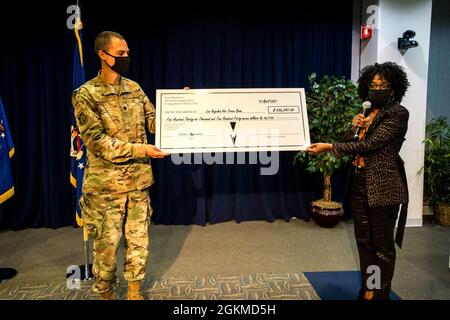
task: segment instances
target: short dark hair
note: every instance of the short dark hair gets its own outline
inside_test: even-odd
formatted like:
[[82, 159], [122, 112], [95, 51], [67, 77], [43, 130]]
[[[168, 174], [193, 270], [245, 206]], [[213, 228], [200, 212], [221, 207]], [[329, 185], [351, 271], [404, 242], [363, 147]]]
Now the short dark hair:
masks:
[[358, 81], [358, 93], [361, 99], [367, 99], [368, 93], [368, 88], [369, 84], [377, 73], [385, 80], [389, 82], [392, 90], [394, 90], [394, 97], [397, 102], [401, 102], [410, 84], [407, 78], [407, 75], [402, 67], [393, 62], [386, 62], [381, 64], [376, 63], [373, 65], [368, 66], [362, 69], [360, 77]]
[[124, 40], [123, 36], [116, 32], [110, 31], [104, 31], [96, 35], [94, 48], [97, 55], [98, 55], [99, 50], [107, 51], [109, 49], [109, 45], [113, 37], [118, 38]]

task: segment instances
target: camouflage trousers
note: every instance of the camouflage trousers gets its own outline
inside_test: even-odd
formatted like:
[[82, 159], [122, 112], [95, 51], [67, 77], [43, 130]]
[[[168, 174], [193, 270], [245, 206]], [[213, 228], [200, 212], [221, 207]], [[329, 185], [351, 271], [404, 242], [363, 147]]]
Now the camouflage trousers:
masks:
[[94, 292], [100, 293], [109, 291], [116, 280], [116, 257], [122, 234], [124, 234], [125, 264], [124, 269], [124, 278], [128, 281], [138, 281], [144, 279], [147, 263], [149, 242], [148, 229], [152, 212], [148, 190], [134, 191], [122, 194], [84, 194], [80, 200], [80, 205], [83, 211], [84, 219], [90, 235], [93, 239], [93, 271], [95, 282], [92, 288]]

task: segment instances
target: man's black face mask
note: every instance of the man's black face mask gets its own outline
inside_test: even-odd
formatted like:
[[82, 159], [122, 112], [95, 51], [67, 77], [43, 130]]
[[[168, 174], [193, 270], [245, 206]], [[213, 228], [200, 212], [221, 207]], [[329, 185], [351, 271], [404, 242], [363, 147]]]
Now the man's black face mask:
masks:
[[109, 68], [114, 71], [121, 75], [123, 75], [128, 71], [130, 63], [130, 57], [126, 56], [127, 57], [117, 57], [110, 54], [108, 52], [104, 51], [106, 54], [114, 58], [115, 60], [115, 64], [111, 66], [105, 61]]

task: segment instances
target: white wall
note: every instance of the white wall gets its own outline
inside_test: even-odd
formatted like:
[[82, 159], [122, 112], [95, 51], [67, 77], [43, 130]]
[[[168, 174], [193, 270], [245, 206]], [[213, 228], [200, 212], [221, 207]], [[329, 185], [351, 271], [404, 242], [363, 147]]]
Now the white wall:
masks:
[[[378, 13], [375, 17], [376, 28], [372, 39], [363, 41], [361, 45], [360, 56], [352, 59], [359, 59], [360, 69], [367, 65], [377, 62], [382, 63], [388, 61], [392, 61], [404, 67], [411, 85], [402, 103], [410, 112], [407, 135], [400, 154], [405, 162], [410, 198], [407, 226], [421, 226], [423, 213], [423, 175], [416, 174], [423, 165], [424, 153], [424, 146], [422, 142], [425, 136], [425, 130], [427, 103], [427, 90], [429, 51], [431, 24], [432, 0], [378, 0]], [[408, 50], [403, 56], [397, 48], [397, 42], [406, 30], [413, 30], [417, 33], [413, 40], [418, 41], [419, 47]], [[365, 24], [367, 5], [376, 4], [375, 0], [363, 0], [361, 10], [361, 21]]]
[[[423, 175], [416, 174], [423, 165], [424, 153], [424, 146], [422, 142], [425, 136], [425, 130], [427, 103], [427, 87], [431, 18], [432, 0], [379, 0], [379, 26], [377, 54], [377, 62], [393, 61], [404, 67], [411, 85], [402, 103], [410, 112], [407, 136], [400, 154], [405, 161], [410, 198], [407, 226], [422, 226], [423, 195]], [[408, 50], [403, 56], [397, 48], [397, 39], [407, 30], [414, 30], [416, 34], [414, 40], [418, 41], [419, 47]]]

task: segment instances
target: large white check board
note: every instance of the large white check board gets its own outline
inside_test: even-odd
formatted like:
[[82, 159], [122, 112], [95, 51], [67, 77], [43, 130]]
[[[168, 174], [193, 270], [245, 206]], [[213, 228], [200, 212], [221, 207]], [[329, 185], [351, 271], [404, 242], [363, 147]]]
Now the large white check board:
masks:
[[156, 90], [156, 130], [155, 143], [161, 150], [171, 153], [192, 153], [274, 151], [305, 150], [310, 143], [310, 139], [306, 106], [305, 93], [303, 88], [290, 88], [278, 89], [200, 89], [178, 90]]

